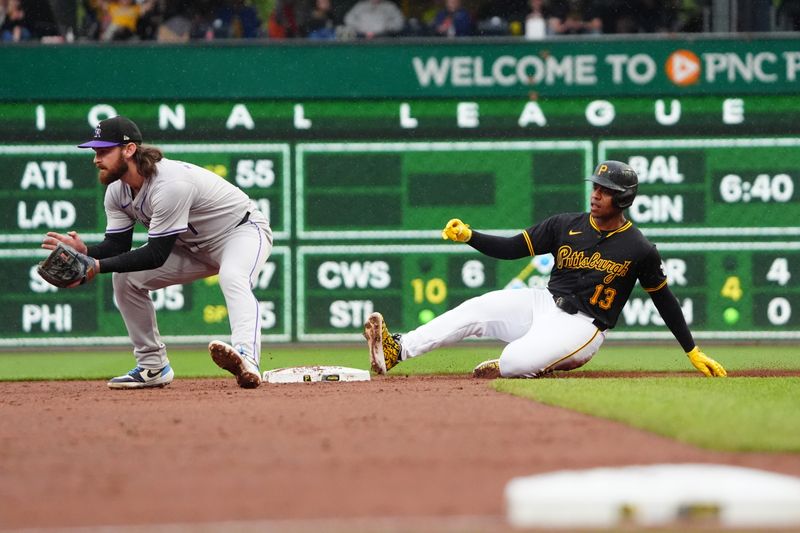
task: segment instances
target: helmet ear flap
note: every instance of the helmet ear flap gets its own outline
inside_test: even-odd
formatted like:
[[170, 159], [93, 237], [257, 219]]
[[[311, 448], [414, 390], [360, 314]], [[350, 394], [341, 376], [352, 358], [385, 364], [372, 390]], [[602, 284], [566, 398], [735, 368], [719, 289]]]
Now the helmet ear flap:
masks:
[[625, 209], [629, 208], [632, 204], [637, 193], [638, 189], [638, 184], [632, 186], [628, 188], [624, 191], [616, 193], [613, 198], [613, 203], [617, 208], [621, 209]]

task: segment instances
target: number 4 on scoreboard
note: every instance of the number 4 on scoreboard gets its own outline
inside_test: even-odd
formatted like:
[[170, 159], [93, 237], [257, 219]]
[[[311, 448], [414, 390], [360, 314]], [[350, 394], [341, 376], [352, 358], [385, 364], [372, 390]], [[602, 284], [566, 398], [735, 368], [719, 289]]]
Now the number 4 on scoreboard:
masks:
[[729, 276], [724, 283], [720, 292], [723, 297], [728, 298], [734, 301], [739, 301], [743, 294], [739, 277], [737, 276]]
[[766, 279], [769, 281], [775, 282], [782, 286], [787, 284], [791, 277], [789, 270], [787, 257], [777, 257], [772, 263], [766, 275]]

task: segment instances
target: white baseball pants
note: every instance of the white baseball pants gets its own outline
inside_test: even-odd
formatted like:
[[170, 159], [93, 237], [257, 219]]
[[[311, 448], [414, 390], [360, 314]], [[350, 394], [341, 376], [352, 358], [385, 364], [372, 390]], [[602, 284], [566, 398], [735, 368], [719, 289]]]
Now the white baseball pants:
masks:
[[598, 350], [605, 339], [605, 332], [598, 329], [592, 322], [592, 318], [580, 313], [571, 315], [557, 308], [548, 289], [526, 288], [493, 291], [469, 300], [412, 331], [402, 336], [403, 358], [416, 357], [443, 346], [453, 344], [467, 337], [486, 337], [495, 338], [508, 343], [502, 351], [499, 362], [501, 375], [505, 377], [536, 377], [552, 370], [570, 370], [586, 364]]
[[219, 284], [227, 306], [231, 331], [231, 345], [246, 355], [250, 355], [260, 362], [261, 335], [261, 316], [259, 304], [252, 291], [258, 275], [272, 251], [272, 232], [264, 216], [259, 211], [253, 211], [248, 222], [232, 230], [222, 241], [210, 244], [206, 248], [190, 250], [180, 246], [175, 246], [163, 266], [153, 270], [113, 274], [114, 296], [134, 347], [134, 352], [138, 365], [143, 368], [160, 368], [168, 363], [167, 351], [161, 339], [156, 319], [156, 312], [148, 291], [178, 284], [183, 284], [213, 275], [219, 274]]

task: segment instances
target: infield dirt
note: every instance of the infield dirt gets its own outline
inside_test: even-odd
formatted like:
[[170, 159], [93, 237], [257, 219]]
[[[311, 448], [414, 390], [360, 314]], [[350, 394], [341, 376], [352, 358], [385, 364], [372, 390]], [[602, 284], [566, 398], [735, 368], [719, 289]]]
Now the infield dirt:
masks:
[[172, 524], [199, 525], [233, 521], [290, 524], [294, 521], [329, 520], [331, 524], [372, 524], [371, 530], [504, 530], [503, 486], [513, 477], [563, 469], [662, 463], [703, 462], [740, 465], [800, 476], [800, 454], [715, 453], [611, 422], [495, 392], [489, 382], [463, 377], [386, 377], [363, 383], [264, 385], [254, 390], [240, 390], [233, 379], [178, 380], [163, 390], [109, 391], [103, 382], [45, 382], [3, 383], [0, 389], [0, 529], [113, 525], [140, 526]]

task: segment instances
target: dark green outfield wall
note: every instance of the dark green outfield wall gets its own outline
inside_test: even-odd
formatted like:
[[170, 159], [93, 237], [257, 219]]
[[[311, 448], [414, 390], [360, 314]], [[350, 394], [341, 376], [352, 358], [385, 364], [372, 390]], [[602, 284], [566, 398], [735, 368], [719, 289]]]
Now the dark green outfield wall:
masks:
[[0, 46], [0, 100], [164, 99], [267, 98], [337, 98], [515, 96], [534, 92], [547, 96], [592, 96], [787, 93], [796, 93], [800, 74], [800, 39], [766, 37], [750, 39], [723, 38], [636, 40], [585, 39], [580, 41], [552, 40], [538, 42], [490, 40], [364, 43], [239, 43], [184, 45], [114, 45]]

